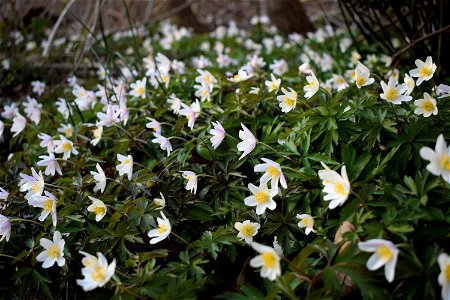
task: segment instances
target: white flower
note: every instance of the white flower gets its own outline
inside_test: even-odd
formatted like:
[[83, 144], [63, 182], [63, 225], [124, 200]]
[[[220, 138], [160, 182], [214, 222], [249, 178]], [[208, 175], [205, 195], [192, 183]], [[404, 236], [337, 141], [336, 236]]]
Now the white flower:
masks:
[[65, 265], [65, 260], [63, 251], [64, 249], [65, 242], [62, 238], [60, 231], [55, 231], [53, 237], [53, 241], [45, 238], [40, 238], [40, 244], [45, 250], [36, 257], [36, 261], [43, 262], [42, 268], [48, 268], [52, 266], [56, 263], [61, 267]]
[[404, 83], [402, 84], [397, 85], [397, 81], [395, 78], [391, 77], [390, 76], [387, 86], [384, 81], [381, 81], [381, 86], [383, 91], [384, 92], [380, 94], [380, 98], [385, 100], [393, 104], [401, 104], [401, 102], [413, 100], [411, 96], [402, 95], [408, 90], [408, 85]]
[[11, 105], [6, 105], [4, 106], [4, 110], [1, 114], [2, 117], [6, 119], [13, 119], [19, 112], [19, 110], [16, 103], [11, 103]]
[[150, 244], [155, 244], [165, 239], [171, 232], [171, 225], [169, 221], [162, 211], [159, 213], [161, 213], [162, 219], [158, 217], [157, 220], [158, 226], [156, 229], [150, 230], [147, 235], [153, 239], [150, 240]]
[[249, 75], [245, 70], [241, 69], [239, 69], [237, 74], [232, 77], [228, 78], [228, 82], [229, 81], [236, 83], [241, 82], [247, 80], [253, 76], [254, 75]]
[[196, 119], [200, 114], [201, 110], [200, 102], [197, 100], [194, 102], [190, 104], [192, 105], [188, 106], [186, 104], [182, 103], [181, 104], [183, 108], [179, 112], [180, 115], [185, 115], [188, 121], [188, 127], [192, 129], [195, 123]]
[[374, 78], [370, 78], [370, 70], [365, 66], [362, 63], [358, 62], [356, 67], [355, 70], [355, 82], [358, 88], [372, 84], [374, 82]]
[[179, 114], [179, 112], [181, 108], [181, 101], [175, 94], [171, 94], [167, 101], [171, 106], [170, 107], [174, 113], [175, 114]]
[[40, 123], [41, 115], [42, 104], [39, 104], [36, 99], [27, 96], [27, 102], [22, 103], [25, 107], [24, 111], [27, 115], [36, 125]]
[[122, 174], [127, 174], [128, 178], [128, 180], [131, 180], [133, 171], [133, 157], [130, 155], [126, 156], [119, 154], [117, 154], [117, 159], [121, 162], [120, 164], [116, 166], [116, 170], [119, 171], [119, 176], [124, 175]]
[[276, 75], [281, 76], [288, 71], [288, 65], [286, 61], [287, 60], [281, 59], [277, 60], [274, 60], [273, 62], [269, 67], [272, 72]]
[[93, 190], [94, 192], [100, 190], [101, 193], [103, 193], [106, 186], [106, 184], [107, 180], [104, 172], [100, 165], [97, 162], [96, 167], [96, 168], [98, 172], [92, 171], [90, 171], [90, 174], [93, 175], [95, 182], [96, 180], [96, 185]]
[[310, 69], [309, 62], [306, 62], [304, 63], [298, 67], [298, 70], [299, 74], [309, 74], [313, 71]]
[[38, 81], [36, 80], [31, 82], [32, 88], [32, 92], [35, 93], [39, 96], [40, 96], [44, 93], [46, 85], [46, 83], [44, 82]]
[[261, 178], [260, 181], [262, 183], [267, 183], [270, 179], [271, 181], [271, 187], [273, 188], [277, 188], [278, 186], [278, 182], [280, 181], [282, 187], [286, 189], [287, 188], [287, 184], [283, 173], [281, 169], [281, 166], [276, 162], [266, 158], [262, 158], [260, 159], [266, 163], [255, 165], [254, 170], [254, 172], [265, 172]]
[[32, 200], [28, 202], [34, 207], [38, 207], [43, 209], [40, 216], [38, 220], [42, 222], [43, 221], [47, 218], [49, 214], [51, 214], [53, 226], [56, 226], [57, 222], [57, 218], [56, 205], [57, 200], [55, 196], [51, 193], [47, 191], [44, 191], [45, 195], [46, 196], [37, 196], [32, 199]]
[[222, 125], [218, 122], [212, 122], [214, 126], [214, 129], [212, 129], [208, 132], [213, 136], [210, 139], [211, 142], [214, 149], [217, 149], [222, 142], [225, 137], [225, 131]]
[[249, 196], [244, 199], [244, 203], [248, 206], [256, 206], [256, 213], [259, 215], [263, 214], [267, 208], [273, 211], [276, 207], [276, 203], [272, 198], [277, 195], [278, 191], [277, 187], [271, 187], [271, 189], [268, 188], [266, 183], [260, 182], [259, 188], [251, 183], [247, 186], [253, 195]]
[[259, 224], [255, 222], [251, 222], [250, 220], [246, 220], [242, 223], [237, 221], [234, 225], [235, 229], [239, 231], [237, 237], [241, 239], [245, 240], [246, 243], [250, 244], [253, 240], [253, 236], [255, 236], [260, 228], [260, 224]]
[[7, 200], [8, 196], [9, 196], [9, 192], [4, 189], [0, 187], [0, 199], [5, 200]]
[[404, 79], [404, 83], [406, 84], [408, 88], [404, 95], [409, 96], [411, 94], [415, 87], [415, 83], [414, 79], [407, 74], [405, 74]]
[[307, 80], [309, 84], [304, 86], [304, 91], [306, 91], [305, 98], [308, 99], [315, 95], [319, 89], [320, 85], [320, 84], [317, 78], [313, 72], [311, 72], [311, 75], [307, 76], [306, 79]]
[[200, 83], [200, 85], [204, 85], [207, 86], [210, 92], [214, 89], [213, 88], [214, 83], [217, 83], [217, 80], [209, 71], [205, 70], [197, 69], [197, 72], [201, 74], [195, 78], [195, 82]]
[[349, 195], [350, 191], [350, 183], [347, 176], [346, 167], [342, 165], [341, 172], [340, 176], [336, 171], [332, 170], [327, 166], [321, 162], [322, 166], [326, 169], [318, 171], [319, 178], [321, 179], [324, 186], [323, 192], [325, 193], [324, 200], [327, 201], [331, 201], [328, 208], [333, 209], [342, 205], [347, 199]]
[[44, 174], [48, 176], [49, 175], [50, 175], [54, 176], [56, 171], [59, 175], [62, 175], [62, 171], [58, 161], [56, 159], [53, 153], [50, 152], [48, 156], [44, 155], [38, 157], [42, 160], [37, 162], [38, 167], [39, 166], [45, 166], [46, 168]]
[[258, 95], [260, 91], [260, 88], [258, 87], [251, 87], [249, 93], [250, 94]]
[[18, 111], [13, 119], [13, 123], [11, 128], [11, 132], [15, 132], [16, 133], [12, 136], [14, 137], [18, 135], [26, 126], [27, 121], [25, 117], [23, 117]]
[[313, 228], [314, 224], [314, 220], [312, 216], [307, 214], [297, 214], [296, 218], [300, 220], [298, 224], [299, 227], [302, 228], [306, 228], [305, 230], [305, 234], [308, 235], [312, 232], [314, 233], [316, 232]]
[[21, 182], [19, 182], [21, 192], [28, 191], [28, 192], [25, 197], [28, 201], [32, 200], [34, 197], [43, 195], [42, 194], [44, 189], [44, 179], [42, 173], [42, 171], [39, 171], [39, 174], [35, 171], [33, 167], [31, 168], [32, 172], [32, 176], [22, 173], [19, 174], [22, 178]]
[[102, 112], [99, 112], [96, 114], [99, 120], [96, 125], [98, 126], [102, 126], [109, 127], [114, 125], [115, 124], [120, 122], [119, 118], [118, 117], [120, 113], [120, 111], [115, 112], [112, 104], [109, 104], [107, 108], [106, 114]]
[[438, 282], [441, 287], [442, 285], [441, 295], [443, 300], [449, 300], [450, 298], [450, 256], [446, 253], [441, 253], [438, 257], [438, 263], [441, 271], [438, 277]]
[[164, 196], [160, 191], [160, 197], [162, 198], [157, 198], [153, 199], [153, 201], [156, 205], [160, 209], [164, 208], [166, 204], [166, 201]]
[[277, 96], [277, 100], [279, 101], [279, 105], [283, 113], [284, 112], [288, 112], [295, 108], [296, 106], [297, 96], [298, 96], [296, 92], [291, 88], [289, 88], [289, 91], [281, 87], [281, 91], [285, 94], [283, 95]]
[[[115, 258], [109, 266], [106, 259], [102, 253], [97, 253], [97, 258], [85, 257], [83, 260], [85, 266], [82, 270], [82, 274], [86, 277], [83, 279], [76, 279], [77, 284], [81, 286], [84, 291], [89, 291], [94, 289], [98, 287], [103, 287], [110, 279], [114, 275], [115, 271], [116, 263]], [[80, 253], [85, 254], [81, 250]]]
[[136, 97], [140, 97], [143, 99], [145, 99], [146, 95], [145, 96], [147, 78], [145, 77], [141, 80], [137, 80], [136, 83], [131, 83], [130, 86], [132, 90], [130, 91], [130, 95]]
[[4, 122], [0, 120], [0, 139], [2, 137], [4, 130]]
[[153, 134], [156, 138], [152, 140], [153, 143], [157, 143], [160, 144], [160, 148], [167, 151], [167, 156], [169, 156], [172, 150], [172, 146], [169, 139], [160, 135], [160, 134], [157, 133], [155, 131]]
[[188, 179], [188, 181], [185, 188], [195, 194], [196, 194], [198, 180], [197, 176], [194, 172], [190, 171], [181, 171], [182, 175], [182, 176], [184, 179]]
[[437, 95], [439, 95], [438, 99], [439, 98], [450, 97], [450, 86], [442, 84], [440, 84], [437, 88]]
[[70, 158], [71, 154], [77, 155], [79, 153], [78, 152], [71, 141], [64, 137], [65, 136], [60, 135], [60, 140], [58, 140], [54, 141], [55, 145], [55, 149], [54, 152], [58, 154], [63, 152], [63, 159], [66, 160]]
[[[194, 85], [195, 93], [195, 97], [200, 97], [201, 102], [206, 101], [210, 101], [211, 99], [211, 93], [209, 88], [208, 85], [202, 84], [200, 85]], [[180, 104], [183, 106], [183, 103]]]
[[280, 258], [279, 254], [275, 250], [274, 248], [267, 246], [254, 242], [251, 243], [252, 248], [260, 254], [249, 261], [251, 266], [255, 268], [262, 267], [260, 272], [261, 278], [267, 278], [273, 282], [277, 277], [281, 275]]
[[340, 75], [333, 74], [332, 79], [332, 87], [338, 91], [339, 91], [343, 90], [349, 86], [347, 82], [346, 82], [344, 77]]
[[150, 122], [146, 124], [146, 127], [150, 129], [153, 129], [156, 133], [160, 135], [161, 133], [161, 123], [160, 123], [156, 120], [152, 118], [146, 117]]
[[437, 67], [432, 61], [432, 57], [428, 56], [425, 62], [422, 61], [418, 59], [415, 60], [415, 65], [416, 63], [417, 68], [412, 70], [409, 72], [412, 77], [418, 77], [417, 82], [416, 82], [418, 87], [423, 81], [427, 81], [432, 78]]
[[99, 142], [102, 136], [103, 131], [103, 127], [101, 126], [100, 126], [99, 127], [93, 130], [92, 129], [93, 136], [94, 138], [89, 142], [94, 146], [96, 146]]
[[40, 133], [39, 135], [38, 133], [38, 138], [42, 140], [42, 141], [40, 144], [41, 147], [47, 147], [47, 151], [48, 153], [52, 153], [54, 150], [54, 142], [53, 137], [44, 133]]
[[366, 264], [367, 268], [372, 271], [376, 270], [385, 265], [385, 277], [388, 282], [392, 282], [394, 278], [395, 274], [395, 269], [397, 262], [398, 255], [399, 251], [392, 242], [382, 239], [373, 239], [365, 242], [359, 242], [358, 247], [361, 251], [370, 252], [375, 252], [368, 260]]
[[238, 151], [243, 151], [243, 152], [239, 159], [240, 160], [251, 152], [256, 146], [257, 140], [252, 133], [245, 125], [241, 123], [242, 130], [239, 131], [239, 136], [242, 140], [242, 142], [238, 143], [237, 146]]
[[95, 214], [95, 219], [98, 223], [106, 214], [107, 210], [107, 208], [103, 201], [100, 200], [96, 198], [89, 196], [88, 196], [92, 203], [87, 209], [90, 212], [94, 212]]
[[444, 137], [441, 133], [437, 139], [434, 152], [430, 147], [422, 147], [420, 150], [420, 156], [424, 159], [430, 161], [426, 168], [429, 172], [436, 176], [442, 176], [444, 180], [450, 183], [450, 145], [447, 147]]
[[70, 137], [73, 135], [73, 126], [70, 124], [61, 124], [61, 126], [58, 130], [58, 132], [63, 133], [65, 136], [69, 138]]
[[432, 114], [437, 116], [438, 110], [436, 100], [429, 95], [426, 91], [423, 95], [423, 99], [419, 99], [414, 101], [414, 106], [415, 104], [416, 108], [413, 112], [418, 115], [423, 115], [424, 117], [428, 117]]
[[11, 230], [11, 223], [9, 219], [7, 217], [0, 214], [0, 233], [1, 237], [0, 242], [4, 240], [2, 239], [6, 239], [7, 243], [9, 241]]

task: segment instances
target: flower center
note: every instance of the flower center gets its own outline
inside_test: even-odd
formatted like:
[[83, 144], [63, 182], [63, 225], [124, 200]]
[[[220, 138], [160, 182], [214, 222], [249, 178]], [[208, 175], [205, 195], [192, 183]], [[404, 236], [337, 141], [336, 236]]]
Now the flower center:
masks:
[[106, 276], [106, 269], [101, 266], [95, 266], [94, 270], [91, 272], [91, 276], [93, 280], [93, 281], [98, 282], [103, 282]]
[[427, 77], [431, 75], [431, 73], [432, 73], [430, 68], [428, 67], [422, 67], [420, 70], [420, 76], [423, 77]]
[[393, 254], [391, 250], [386, 245], [382, 245], [377, 249], [377, 253], [379, 257], [383, 260], [387, 262], [388, 261], [392, 258]]
[[344, 81], [341, 77], [337, 77], [339, 78], [336, 78], [336, 82], [338, 85], [342, 85], [344, 82]]
[[450, 155], [444, 154], [442, 154], [439, 158], [439, 166], [443, 169], [449, 171], [450, 171]]
[[302, 223], [306, 226], [308, 227], [310, 222], [309, 223], [309, 218], [304, 218], [303, 220], [302, 218]]
[[46, 211], [52, 211], [53, 205], [53, 200], [49, 198], [46, 198], [48, 199], [44, 202], [43, 207], [43, 209]]
[[346, 193], [343, 186], [342, 182], [339, 182], [335, 184], [334, 189], [335, 193], [339, 195], [345, 195]]
[[40, 186], [39, 182], [37, 182], [33, 184], [31, 188], [31, 190], [35, 193], [39, 193], [39, 189], [40, 191], [39, 186]]
[[66, 142], [62, 144], [62, 148], [64, 152], [68, 152], [71, 151], [72, 146], [71, 145], [69, 142]]
[[165, 84], [168, 80], [168, 76], [165, 74], [163, 74], [162, 76], [162, 80]]
[[271, 178], [275, 178], [279, 176], [280, 175], [280, 171], [275, 167], [273, 166], [269, 166], [267, 170], [267, 172]]
[[242, 228], [242, 233], [246, 236], [252, 236], [254, 234], [255, 230], [253, 226], [249, 223], [250, 224], [245, 224]]
[[257, 192], [255, 197], [258, 204], [263, 204], [268, 202], [269, 198], [269, 197], [267, 193], [267, 192], [262, 191], [264, 192]]
[[295, 106], [295, 99], [294, 99], [287, 97], [285, 98], [285, 102], [287, 106], [291, 106], [291, 107]]
[[95, 129], [94, 131], [93, 129], [93, 134], [95, 138], [100, 138], [102, 133], [103, 132], [99, 129]]
[[239, 79], [239, 77], [237, 73], [235, 76], [234, 74], [234, 79], [237, 80]]
[[205, 97], [207, 96], [209, 92], [207, 91], [209, 90], [204, 89], [203, 91], [202, 89], [201, 95]]
[[271, 82], [270, 85], [269, 84], [271, 90], [273, 90], [277, 89], [278, 86], [277, 85], [275, 82]]
[[260, 256], [262, 257], [263, 265], [266, 267], [271, 269], [275, 267], [277, 260], [274, 254], [275, 253], [269, 252], [265, 252]]
[[60, 257], [60, 251], [57, 245], [53, 244], [52, 246], [48, 248], [47, 253], [48, 257], [53, 258], [51, 259], [56, 259]]
[[431, 101], [427, 101], [422, 104], [422, 109], [426, 111], [427, 112], [432, 112], [434, 108], [434, 106], [432, 102]]
[[366, 78], [362, 77], [363, 76], [358, 76], [356, 79], [356, 84], [359, 86], [363, 86], [366, 82]]
[[449, 263], [445, 266], [444, 273], [443, 271], [444, 275], [445, 281], [448, 281], [446, 282], [450, 281], [450, 263]]
[[168, 228], [166, 224], [160, 224], [159, 223], [158, 228], [157, 230], [159, 234], [163, 234], [166, 230], [167, 232], [167, 228]]
[[130, 164], [130, 160], [128, 159], [126, 159], [122, 162], [125, 164]]
[[144, 87], [140, 86], [141, 87], [138, 87], [136, 91], [138, 95], [140, 95], [144, 94], [145, 90]]
[[72, 129], [70, 128], [66, 128], [65, 130], [65, 134], [67, 137], [71, 137], [72, 135]]
[[102, 206], [95, 206], [93, 209], [95, 214], [97, 215], [101, 215], [105, 214], [106, 210], [106, 208]]
[[386, 93], [386, 96], [387, 100], [392, 101], [393, 101], [398, 98], [398, 94], [396, 90], [397, 89], [391, 88], [390, 87]]
[[[204, 77], [204, 81], [207, 85], [208, 84], [212, 83], [212, 80], [211, 76], [207, 75]], [[235, 77], [237, 76], [236, 74]]]

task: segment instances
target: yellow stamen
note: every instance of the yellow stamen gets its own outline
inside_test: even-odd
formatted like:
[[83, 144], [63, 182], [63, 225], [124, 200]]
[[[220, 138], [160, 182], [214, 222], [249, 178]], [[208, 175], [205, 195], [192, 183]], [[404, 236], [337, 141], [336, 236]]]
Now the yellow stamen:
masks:
[[35, 193], [39, 193], [39, 190], [40, 184], [41, 183], [37, 182], [33, 184], [31, 188], [31, 190]]
[[444, 154], [442, 154], [439, 158], [439, 166], [443, 169], [449, 171], [450, 171], [450, 155]]
[[365, 78], [361, 76], [357, 76], [356, 79], [356, 84], [359, 86], [363, 86], [366, 82], [366, 78]]
[[145, 90], [144, 87], [140, 86], [142, 87], [138, 87], [136, 91], [138, 95], [140, 95], [144, 94]]
[[91, 273], [91, 278], [92, 276], [93, 281], [98, 282], [104, 281], [104, 280], [106, 276], [106, 269], [101, 266], [97, 265]]
[[271, 178], [276, 178], [280, 175], [280, 171], [275, 167], [273, 166], [269, 166], [267, 170], [267, 172]]
[[431, 101], [427, 101], [422, 103], [422, 109], [427, 112], [432, 112], [434, 110], [434, 106], [432, 102]]
[[419, 72], [421, 77], [426, 77], [430, 76], [432, 72], [430, 68], [426, 66], [424, 67], [422, 67]]
[[377, 249], [377, 253], [378, 255], [382, 260], [387, 262], [388, 261], [393, 257], [393, 254], [391, 250], [386, 245], [382, 245]]
[[159, 224], [157, 230], [159, 234], [161, 234], [165, 232], [165, 230], [166, 232], [168, 228], [166, 224]]
[[65, 134], [67, 137], [71, 137], [72, 135], [72, 129], [70, 128], [66, 128], [65, 130]]
[[334, 189], [335, 193], [339, 195], [344, 195], [346, 194], [343, 186], [342, 182], [339, 182], [335, 184]]
[[387, 100], [392, 101], [396, 100], [398, 98], [398, 94], [396, 90], [397, 89], [391, 88], [390, 87], [386, 93], [385, 93]]
[[245, 224], [242, 228], [242, 233], [246, 236], [252, 236], [254, 234], [255, 230], [253, 226], [249, 223], [247, 224]]
[[126, 159], [122, 162], [125, 164], [130, 164], [130, 160], [128, 159]]
[[263, 265], [266, 267], [271, 269], [275, 267], [277, 260], [274, 254], [275, 253], [269, 252], [265, 252], [260, 256], [262, 257]]
[[62, 144], [62, 146], [63, 152], [67, 152], [71, 151], [72, 147], [72, 145], [68, 142], [66, 142]]
[[444, 281], [446, 282], [450, 281], [450, 263], [448, 264], [444, 267], [444, 279], [445, 277]]
[[291, 107], [295, 106], [295, 99], [294, 99], [287, 97], [285, 99], [285, 103], [286, 105]]
[[58, 247], [56, 246], [58, 245], [53, 244], [52, 246], [48, 248], [47, 253], [48, 257], [55, 259], [59, 258], [60, 256], [60, 251]]
[[93, 209], [95, 214], [98, 215], [104, 215], [106, 211], [106, 208], [102, 206], [95, 206]]
[[44, 202], [43, 207], [43, 209], [46, 211], [52, 211], [53, 205], [53, 200], [50, 198], [46, 198], [48, 199]]
[[263, 204], [268, 202], [269, 200], [269, 194], [268, 196], [267, 192], [261, 191], [263, 192], [257, 192], [255, 196], [256, 200], [258, 204]]

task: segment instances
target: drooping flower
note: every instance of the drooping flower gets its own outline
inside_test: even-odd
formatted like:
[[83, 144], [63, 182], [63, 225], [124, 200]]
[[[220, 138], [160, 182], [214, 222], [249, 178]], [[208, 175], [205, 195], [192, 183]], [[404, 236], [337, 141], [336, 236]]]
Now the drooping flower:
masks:
[[222, 142], [225, 137], [225, 131], [222, 125], [218, 122], [212, 122], [212, 123], [214, 126], [215, 127], [208, 132], [213, 136], [210, 139], [211, 142], [214, 149], [217, 149]]
[[188, 106], [186, 104], [182, 103], [181, 104], [183, 108], [179, 111], [179, 114], [182, 115], [186, 116], [186, 117], [188, 121], [188, 127], [192, 129], [195, 123], [196, 119], [200, 114], [201, 110], [200, 102], [197, 100], [194, 102], [190, 104], [192, 105]]
[[57, 217], [56, 206], [57, 200], [55, 196], [51, 193], [47, 191], [44, 191], [45, 196], [37, 196], [35, 197], [31, 200], [28, 202], [34, 207], [38, 207], [43, 209], [40, 216], [38, 220], [42, 222], [43, 221], [47, 218], [50, 213], [52, 218], [52, 223], [56, 228], [57, 222]]
[[392, 242], [387, 240], [381, 239], [373, 239], [365, 242], [359, 242], [358, 247], [361, 251], [368, 252], [373, 252], [373, 253], [366, 263], [367, 268], [372, 271], [376, 270], [385, 265], [385, 277], [388, 282], [392, 282], [394, 278], [395, 274], [395, 269], [397, 262], [398, 255], [399, 251]]
[[247, 186], [253, 195], [249, 196], [244, 199], [244, 203], [248, 206], [256, 206], [256, 213], [259, 215], [263, 214], [267, 208], [273, 211], [276, 207], [276, 203], [272, 198], [277, 195], [278, 191], [277, 187], [271, 187], [271, 189], [268, 188], [266, 183], [260, 182], [259, 188], [251, 183]]
[[188, 181], [185, 188], [195, 194], [196, 194], [198, 180], [197, 176], [194, 172], [190, 171], [181, 171], [182, 175], [182, 176], [184, 179], [188, 179]]
[[36, 257], [36, 261], [43, 262], [42, 268], [48, 268], [53, 266], [56, 262], [60, 268], [65, 265], [64, 251], [63, 253], [65, 242], [62, 238], [60, 231], [55, 231], [53, 237], [53, 241], [45, 238], [40, 238], [40, 244], [45, 250]]
[[439, 96], [438, 98], [450, 97], [450, 86], [448, 85], [440, 84], [437, 88], [437, 95]]
[[274, 248], [267, 246], [254, 242], [251, 243], [252, 248], [260, 254], [257, 256], [250, 260], [250, 266], [257, 268], [262, 267], [260, 272], [261, 278], [267, 278], [273, 282], [277, 277], [281, 275], [280, 258], [279, 254], [275, 250]]
[[238, 151], [243, 151], [243, 152], [239, 159], [240, 160], [251, 152], [256, 146], [257, 140], [252, 133], [245, 125], [241, 123], [242, 130], [239, 131], [239, 136], [242, 140], [242, 142], [238, 143], [237, 146]]
[[325, 193], [324, 200], [326, 201], [330, 201], [329, 208], [332, 209], [342, 205], [347, 199], [350, 193], [350, 182], [349, 182], [345, 165], [341, 169], [341, 176], [336, 171], [332, 170], [322, 162], [321, 163], [325, 170], [319, 170], [318, 173], [320, 179], [321, 179], [324, 186], [323, 192]]
[[146, 120], [147, 118], [150, 122], [149, 121], [146, 125], [147, 128], [152, 129], [158, 134], [160, 135], [161, 133], [161, 123], [160, 123], [156, 120], [152, 118], [147, 117]]
[[239, 231], [237, 237], [241, 239], [245, 240], [246, 243], [250, 244], [253, 240], [253, 236], [255, 236], [260, 228], [260, 224], [259, 224], [255, 222], [251, 222], [250, 220], [246, 220], [243, 222], [236, 222], [234, 225], [235, 229]]
[[425, 62], [419, 59], [414, 60], [417, 67], [416, 69], [413, 69], [409, 72], [412, 77], [418, 77], [418, 78], [416, 83], [418, 87], [423, 81], [427, 81], [432, 78], [437, 67], [432, 61], [432, 57], [428, 56]]
[[441, 271], [438, 277], [438, 282], [441, 287], [442, 285], [441, 295], [443, 300], [450, 300], [450, 256], [446, 253], [441, 253], [438, 257], [438, 263]]
[[145, 95], [147, 79], [145, 76], [142, 80], [137, 80], [135, 83], [131, 83], [130, 86], [132, 90], [130, 91], [130, 95], [136, 97], [140, 97], [143, 99], [145, 99], [146, 95]]
[[414, 79], [407, 74], [405, 74], [404, 78], [404, 82], [407, 86], [408, 87], [406, 93], [405, 91], [404, 95], [409, 96], [411, 94], [415, 87], [415, 83]]
[[261, 160], [266, 163], [255, 165], [254, 170], [254, 172], [265, 172], [261, 178], [259, 182], [266, 183], [271, 180], [271, 187], [274, 188], [278, 188], [278, 182], [280, 182], [282, 187], [286, 189], [287, 187], [286, 179], [285, 178], [280, 165], [276, 162], [266, 158], [261, 158]]
[[95, 182], [96, 180], [96, 185], [93, 190], [94, 192], [100, 190], [101, 193], [103, 193], [106, 186], [106, 182], [107, 180], [104, 172], [100, 165], [97, 162], [96, 167], [96, 168], [98, 172], [92, 171], [90, 171], [90, 174], [93, 175]]
[[166, 203], [166, 201], [164, 196], [160, 191], [160, 197], [162, 198], [154, 198], [153, 201], [156, 205], [157, 207], [158, 205], [158, 209], [161, 209], [165, 207]]
[[284, 94], [276, 97], [279, 102], [279, 105], [283, 113], [284, 112], [288, 112], [295, 108], [296, 107], [297, 97], [298, 96], [296, 92], [291, 88], [289, 88], [289, 91], [281, 87], [281, 90]]
[[[115, 272], [116, 262], [114, 258], [111, 264], [109, 264], [103, 254], [98, 252], [97, 254], [97, 258], [95, 259], [88, 257], [83, 258], [84, 263], [85, 267], [81, 270], [85, 278], [76, 280], [77, 284], [81, 286], [84, 291], [90, 291], [98, 287], [103, 287], [110, 279], [114, 274]], [[85, 252], [79, 251], [83, 254]]]
[[72, 136], [73, 134], [73, 126], [70, 124], [61, 124], [61, 126], [62, 127], [58, 128], [58, 132], [62, 133], [63, 134], [68, 138]]
[[237, 74], [232, 77], [228, 78], [228, 81], [236, 83], [241, 82], [247, 80], [253, 76], [254, 75], [250, 75], [243, 69], [239, 69]]
[[119, 117], [120, 111], [115, 112], [113, 105], [109, 104], [107, 107], [106, 113], [100, 112], [97, 113], [97, 117], [99, 120], [96, 125], [100, 127], [100, 126], [109, 127], [120, 122]]
[[39, 166], [45, 166], [46, 168], [44, 174], [48, 176], [49, 175], [50, 175], [54, 176], [56, 171], [59, 175], [62, 175], [62, 171], [60, 166], [59, 163], [55, 157], [53, 153], [49, 153], [49, 155], [48, 156], [44, 155], [38, 157], [42, 159], [36, 163]]
[[92, 203], [87, 209], [90, 212], [94, 212], [96, 222], [98, 222], [105, 216], [107, 212], [107, 208], [103, 201], [100, 200], [96, 198], [89, 196], [88, 196]]
[[150, 244], [155, 244], [165, 239], [171, 232], [171, 226], [170, 222], [161, 210], [160, 214], [161, 213], [162, 218], [157, 218], [158, 227], [155, 229], [149, 231], [148, 234], [149, 237], [153, 239], [150, 240]]
[[96, 146], [99, 142], [102, 136], [103, 130], [103, 128], [104, 127], [100, 126], [93, 130], [92, 131], [94, 138], [89, 142], [94, 146]]
[[281, 80], [280, 78], [277, 79], [271, 72], [271, 80], [267, 80], [265, 81], [265, 85], [267, 88], [269, 93], [273, 91], [278, 92], [279, 86], [280, 88]]
[[131, 180], [133, 171], [133, 157], [130, 155], [126, 156], [119, 154], [117, 154], [117, 158], [120, 162], [120, 164], [116, 166], [116, 170], [119, 172], [119, 176], [124, 175], [122, 174], [127, 174], [128, 178], [128, 180]]
[[423, 115], [424, 117], [428, 117], [432, 115], [430, 114], [437, 115], [438, 111], [437, 104], [436, 100], [429, 95], [426, 91], [423, 95], [423, 99], [419, 99], [414, 101], [414, 106], [415, 104], [416, 108], [413, 112], [418, 115]]
[[171, 94], [167, 101], [171, 106], [170, 107], [174, 113], [175, 114], [179, 114], [179, 112], [181, 108], [181, 101], [175, 94]]
[[308, 235], [312, 232], [316, 232], [314, 228], [313, 229], [314, 224], [314, 220], [312, 216], [308, 214], [297, 214], [296, 218], [300, 220], [298, 224], [299, 227], [302, 228], [306, 228], [305, 230], [305, 234]]
[[38, 138], [42, 140], [42, 141], [40, 144], [40, 146], [44, 148], [46, 147], [48, 153], [52, 153], [54, 150], [54, 142], [53, 137], [44, 133], [40, 133], [39, 135], [38, 133]]
[[2, 239], [6, 239], [6, 242], [8, 242], [10, 237], [11, 229], [11, 221], [5, 216], [1, 214], [0, 215], [0, 233], [1, 237], [0, 242], [4, 240]]
[[161, 149], [167, 151], [167, 155], [168, 157], [173, 149], [169, 139], [169, 138], [164, 137], [159, 134], [155, 132], [153, 134], [156, 138], [151, 141], [154, 143], [155, 143], [159, 144]]
[[393, 104], [401, 104], [401, 102], [413, 100], [411, 96], [402, 95], [408, 90], [408, 85], [404, 83], [402, 84], [397, 85], [397, 80], [392, 77], [390, 77], [387, 86], [384, 81], [381, 81], [381, 86], [383, 90], [383, 94], [382, 92], [379, 97]]
[[372, 84], [374, 82], [374, 78], [370, 78], [370, 70], [365, 66], [362, 63], [358, 62], [356, 67], [355, 70], [355, 82], [358, 88]]
[[27, 122], [26, 118], [21, 115], [21, 114], [17, 112], [13, 119], [13, 123], [11, 128], [11, 132], [15, 132], [16, 133], [12, 136], [14, 137], [18, 135], [21, 131], [23, 131], [26, 126]]
[[314, 72], [311, 71], [311, 75], [307, 76], [306, 79], [308, 81], [308, 85], [305, 85], [304, 88], [303, 88], [306, 93], [305, 96], [306, 99], [308, 99], [315, 95], [319, 89], [320, 88], [320, 84], [317, 78], [314, 73]]
[[66, 160], [70, 158], [71, 154], [77, 155], [79, 153], [78, 152], [71, 141], [64, 137], [65, 136], [60, 135], [60, 140], [56, 140], [54, 141], [55, 145], [55, 149], [54, 152], [58, 154], [63, 152], [63, 159]]
[[430, 147], [422, 147], [420, 150], [420, 156], [424, 159], [430, 161], [426, 168], [429, 172], [436, 176], [441, 176], [446, 182], [450, 183], [450, 145], [447, 147], [443, 134], [440, 134], [437, 139], [434, 152]]

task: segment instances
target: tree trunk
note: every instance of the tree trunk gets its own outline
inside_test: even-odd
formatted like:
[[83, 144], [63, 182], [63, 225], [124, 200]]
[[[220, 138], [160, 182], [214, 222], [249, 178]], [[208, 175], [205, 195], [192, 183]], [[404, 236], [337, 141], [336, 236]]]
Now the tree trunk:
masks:
[[314, 31], [314, 27], [310, 21], [301, 2], [297, 0], [266, 0], [267, 9], [268, 15], [274, 25], [281, 31], [287, 33], [297, 32], [298, 33], [303, 34]]
[[172, 10], [177, 11], [172, 18], [173, 22], [178, 25], [181, 26], [193, 28], [196, 33], [203, 33], [208, 31], [208, 28], [198, 20], [192, 9], [192, 4], [190, 4], [185, 0], [168, 0], [167, 3], [168, 10]]

